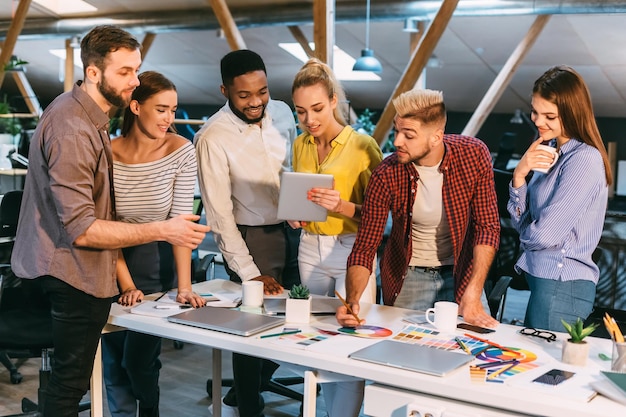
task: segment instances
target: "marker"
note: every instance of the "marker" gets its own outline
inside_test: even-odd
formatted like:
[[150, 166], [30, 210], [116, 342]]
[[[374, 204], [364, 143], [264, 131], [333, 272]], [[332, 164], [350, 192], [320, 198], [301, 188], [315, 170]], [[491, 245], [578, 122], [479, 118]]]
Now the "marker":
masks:
[[300, 333], [301, 331], [299, 328], [298, 330], [294, 330], [277, 333], [265, 335], [260, 336], [261, 339], [265, 338], [282, 336], [284, 335], [288, 335]]
[[342, 303], [346, 308], [348, 312], [349, 313], [360, 323], [362, 320], [354, 313], [349, 305], [343, 297], [335, 290], [335, 293]]
[[472, 355], [472, 353], [462, 340], [458, 337], [454, 337], [456, 342], [460, 347], [463, 350], [467, 353], [471, 355]]
[[159, 304], [154, 306], [155, 309], [186, 309], [193, 308], [193, 306], [189, 305], [184, 305], [166, 304]]
[[513, 360], [498, 361], [494, 362], [489, 362], [477, 365], [476, 366], [477, 368], [484, 369], [506, 365], [508, 365], [514, 363], [516, 364], [520, 362], [515, 359], [511, 359]]

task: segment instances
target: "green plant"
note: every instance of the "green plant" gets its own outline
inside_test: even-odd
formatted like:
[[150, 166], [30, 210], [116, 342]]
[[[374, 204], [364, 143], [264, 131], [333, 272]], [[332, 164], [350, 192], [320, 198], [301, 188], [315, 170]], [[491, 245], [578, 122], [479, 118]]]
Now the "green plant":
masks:
[[583, 327], [583, 320], [579, 317], [574, 324], [570, 324], [561, 319], [561, 321], [566, 330], [569, 334], [571, 338], [571, 342], [576, 343], [582, 343], [584, 338], [590, 335], [598, 327], [598, 323], [593, 323], [587, 327]]
[[310, 291], [306, 285], [301, 284], [297, 284], [292, 287], [289, 293], [289, 297], [293, 299], [308, 299], [310, 295]]
[[[0, 133], [7, 133], [14, 136], [21, 133], [22, 127], [20, 122], [18, 118], [12, 117], [0, 117]], [[7, 115], [12, 113], [12, 109], [5, 94], [0, 102], [0, 115]]]

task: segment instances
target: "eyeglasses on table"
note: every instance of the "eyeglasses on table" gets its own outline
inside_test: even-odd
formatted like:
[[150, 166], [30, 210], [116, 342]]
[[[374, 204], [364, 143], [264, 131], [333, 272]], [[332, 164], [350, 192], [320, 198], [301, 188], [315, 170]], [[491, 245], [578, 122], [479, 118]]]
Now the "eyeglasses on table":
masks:
[[520, 330], [520, 334], [527, 336], [531, 336], [540, 338], [545, 340], [549, 342], [557, 341], [557, 335], [549, 331], [544, 330], [540, 330], [530, 327], [526, 327]]

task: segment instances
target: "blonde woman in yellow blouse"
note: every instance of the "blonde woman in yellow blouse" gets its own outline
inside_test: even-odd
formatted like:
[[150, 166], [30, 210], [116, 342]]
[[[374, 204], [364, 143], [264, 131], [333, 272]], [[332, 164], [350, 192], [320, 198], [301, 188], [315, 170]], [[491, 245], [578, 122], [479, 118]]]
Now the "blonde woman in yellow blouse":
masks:
[[[332, 174], [334, 178], [334, 189], [315, 188], [309, 191], [308, 199], [328, 210], [328, 219], [323, 222], [311, 222], [289, 221], [291, 227], [302, 227], [298, 258], [301, 282], [309, 287], [313, 294], [333, 296], [335, 289], [345, 297], [346, 262], [355, 240], [366, 186], [373, 170], [382, 160], [382, 153], [376, 141], [370, 136], [356, 132], [346, 121], [339, 107], [346, 97], [330, 68], [316, 59], [310, 59], [295, 76], [292, 89], [292, 97], [300, 126], [304, 132], [295, 140], [293, 148], [293, 170], [299, 172]], [[324, 384], [323, 389], [329, 417], [343, 417], [358, 416], [362, 400], [363, 381], [354, 383]], [[376, 277], [373, 271], [360, 302], [376, 303]], [[340, 386], [343, 393], [336, 391]], [[342, 400], [334, 402], [335, 397]]]

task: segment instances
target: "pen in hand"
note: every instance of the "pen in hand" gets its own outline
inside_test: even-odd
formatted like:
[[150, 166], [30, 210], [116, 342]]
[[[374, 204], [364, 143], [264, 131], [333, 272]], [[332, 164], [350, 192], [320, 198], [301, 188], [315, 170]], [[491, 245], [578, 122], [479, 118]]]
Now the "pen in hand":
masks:
[[362, 321], [353, 311], [350, 306], [342, 296], [335, 290], [335, 293], [347, 310], [355, 319], [359, 323]]

